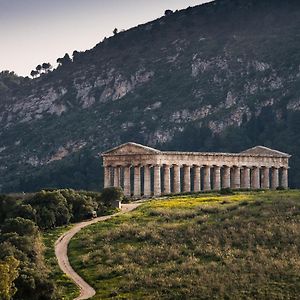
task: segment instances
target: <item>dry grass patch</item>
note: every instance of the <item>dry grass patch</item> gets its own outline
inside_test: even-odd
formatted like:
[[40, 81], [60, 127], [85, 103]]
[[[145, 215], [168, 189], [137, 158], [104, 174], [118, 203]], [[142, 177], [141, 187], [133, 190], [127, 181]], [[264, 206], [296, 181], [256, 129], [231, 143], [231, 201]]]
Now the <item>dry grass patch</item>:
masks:
[[297, 299], [300, 291], [300, 192], [268, 192], [264, 193], [248, 193], [226, 196], [208, 195], [196, 197], [182, 197], [151, 201], [132, 214], [118, 217], [108, 221], [91, 226], [81, 232], [70, 244], [71, 264], [98, 290], [95, 299], [263, 299]]

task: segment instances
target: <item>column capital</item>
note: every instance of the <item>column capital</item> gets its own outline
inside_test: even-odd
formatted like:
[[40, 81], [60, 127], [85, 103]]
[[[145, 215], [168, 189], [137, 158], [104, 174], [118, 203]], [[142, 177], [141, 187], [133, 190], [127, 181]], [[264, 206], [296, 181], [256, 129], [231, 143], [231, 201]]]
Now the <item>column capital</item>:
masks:
[[248, 168], [250, 171], [251, 167], [247, 166], [242, 166], [240, 167], [247, 170]]
[[278, 170], [282, 167], [272, 166], [271, 169]]
[[150, 168], [152, 167], [152, 164], [141, 164], [141, 167], [145, 167]]
[[125, 164], [121, 166], [124, 168], [131, 168], [132, 166], [132, 164]]
[[180, 168], [184, 165], [180, 164], [174, 164], [173, 162], [172, 167], [178, 167]]
[[251, 168], [252, 170], [259, 169], [262, 167], [256, 166], [252, 166]]
[[212, 168], [214, 166], [210, 165], [203, 165], [203, 168]]
[[155, 164], [151, 166], [153, 166], [153, 168], [161, 168], [163, 166], [160, 164]]
[[192, 167], [195, 168], [200, 168], [200, 169], [204, 166], [200, 165], [193, 164]]
[[190, 168], [194, 165], [190, 164], [184, 164], [181, 166], [186, 167], [190, 167]]
[[106, 167], [109, 168], [113, 166], [110, 164], [104, 164], [102, 165], [105, 169]]
[[135, 164], [133, 165], [132, 166], [132, 167], [137, 168], [141, 168], [143, 166], [140, 164]]

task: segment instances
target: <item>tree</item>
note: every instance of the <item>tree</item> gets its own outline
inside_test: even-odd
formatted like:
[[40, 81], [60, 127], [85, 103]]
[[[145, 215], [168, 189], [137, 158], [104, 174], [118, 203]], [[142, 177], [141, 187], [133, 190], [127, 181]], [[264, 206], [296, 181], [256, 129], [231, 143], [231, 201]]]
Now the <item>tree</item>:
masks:
[[165, 16], [169, 16], [173, 14], [173, 11], [169, 9], [165, 11]]
[[39, 72], [35, 70], [32, 70], [30, 74], [34, 79], [37, 75], [39, 75]]
[[42, 69], [43, 69], [45, 73], [47, 73], [52, 69], [52, 65], [49, 63], [43, 63], [42, 65]]
[[73, 50], [72, 58], [73, 56], [73, 61], [77, 61], [80, 56], [80, 52], [75, 50], [74, 52]]
[[115, 201], [119, 200], [123, 200], [124, 196], [122, 188], [110, 187], [108, 188], [103, 189], [101, 196], [101, 199], [106, 206], [111, 206], [112, 202]]
[[113, 31], [113, 34], [116, 35], [117, 35], [118, 31], [118, 29], [116, 27]]
[[13, 232], [11, 233], [16, 233], [21, 236], [36, 236], [38, 233], [38, 229], [34, 222], [30, 220], [21, 218], [22, 217], [18, 217], [14, 218], [11, 218], [6, 220], [3, 225], [2, 228], [2, 233], [8, 233]]
[[64, 189], [66, 190], [61, 190], [60, 192], [67, 200], [72, 212], [72, 221], [80, 221], [89, 218], [93, 215], [93, 211], [97, 210], [98, 206], [96, 201], [93, 201], [92, 197], [88, 195], [86, 195], [81, 192], [77, 192], [71, 189]]
[[72, 61], [68, 53], [67, 52], [63, 58], [59, 58], [58, 57], [57, 62], [60, 66], [65, 65], [72, 62]]
[[11, 197], [9, 197], [5, 195], [0, 195], [0, 223], [2, 224], [5, 220], [5, 219], [9, 218], [13, 215], [13, 211], [14, 211], [17, 205], [16, 202], [16, 200]]
[[0, 299], [3, 300], [9, 300], [13, 297], [17, 290], [15, 287], [14, 282], [18, 277], [19, 275], [18, 271], [18, 267], [20, 263], [18, 260], [11, 256], [8, 256], [4, 261], [0, 261]]
[[71, 216], [70, 209], [67, 202], [66, 198], [58, 191], [43, 191], [38, 193], [32, 198], [27, 200], [26, 203], [31, 205], [36, 211], [36, 215], [37, 221], [38, 226], [43, 229], [53, 228], [53, 227], [65, 225], [69, 223]]
[[39, 65], [36, 67], [36, 70], [39, 74], [42, 69], [42, 67], [43, 66]]
[[30, 205], [29, 204], [25, 205], [23, 204], [19, 204], [21, 205], [17, 205], [15, 209], [13, 210], [12, 215], [14, 217], [20, 217], [26, 219], [28, 219], [34, 222], [36, 222], [36, 212], [34, 208]]

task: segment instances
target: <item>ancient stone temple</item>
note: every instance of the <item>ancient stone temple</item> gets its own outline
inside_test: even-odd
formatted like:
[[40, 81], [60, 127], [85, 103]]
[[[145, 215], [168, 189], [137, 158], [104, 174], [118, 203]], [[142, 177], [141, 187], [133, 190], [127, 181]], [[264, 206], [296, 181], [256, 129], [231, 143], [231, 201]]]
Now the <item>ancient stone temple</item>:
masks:
[[223, 188], [242, 189], [275, 189], [279, 187], [288, 188], [288, 177], [289, 161], [290, 155], [285, 153], [267, 148], [262, 146], [258, 146], [239, 153], [177, 152], [162, 151], [134, 143], [126, 143], [110, 150], [102, 154], [104, 169], [104, 187], [122, 187], [126, 196], [138, 198], [142, 196], [146, 197], [157, 196], [173, 193], [208, 191], [213, 190], [217, 191]]

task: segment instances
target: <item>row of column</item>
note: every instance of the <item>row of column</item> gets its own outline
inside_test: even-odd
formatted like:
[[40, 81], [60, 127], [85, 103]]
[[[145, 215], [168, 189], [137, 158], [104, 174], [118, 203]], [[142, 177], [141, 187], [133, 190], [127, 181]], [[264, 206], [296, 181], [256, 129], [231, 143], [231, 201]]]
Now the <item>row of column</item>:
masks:
[[[104, 167], [104, 186], [108, 187], [112, 186], [117, 187], [122, 187], [126, 196], [142, 197], [142, 195], [146, 197], [157, 196], [164, 194], [187, 192], [196, 192], [213, 190], [217, 191], [222, 188], [243, 189], [275, 189], [280, 186], [284, 188], [288, 188], [288, 168], [246, 167], [212, 166], [192, 166], [184, 165], [182, 169], [180, 165], [174, 165], [170, 166], [166, 165], [162, 167], [158, 165], [153, 166], [148, 165], [144, 166], [134, 166], [133, 178], [131, 178], [131, 166]], [[143, 168], [143, 193], [142, 190], [142, 176], [141, 171]], [[171, 183], [171, 169], [173, 169], [172, 176], [172, 186]], [[153, 168], [153, 176], [151, 175], [151, 168]], [[183, 177], [183, 181], [181, 185], [181, 177]], [[191, 182], [193, 178], [193, 190]], [[133, 182], [133, 192], [131, 187]], [[151, 177], [153, 177], [153, 181], [151, 181]]]

